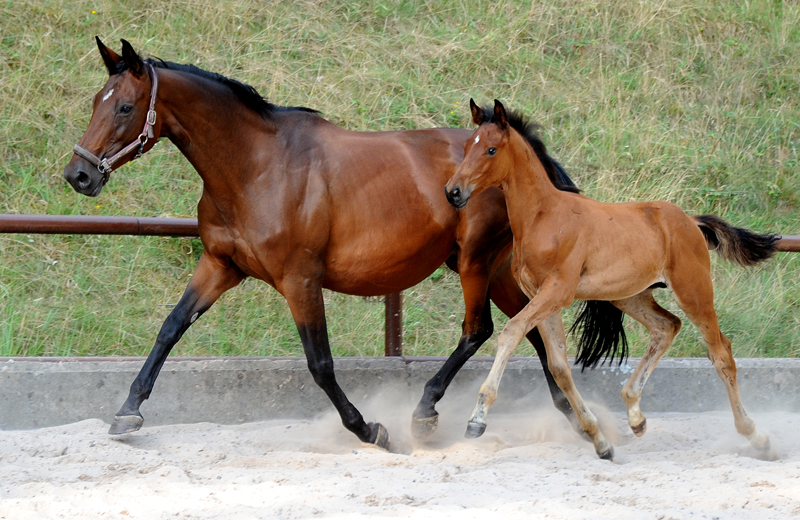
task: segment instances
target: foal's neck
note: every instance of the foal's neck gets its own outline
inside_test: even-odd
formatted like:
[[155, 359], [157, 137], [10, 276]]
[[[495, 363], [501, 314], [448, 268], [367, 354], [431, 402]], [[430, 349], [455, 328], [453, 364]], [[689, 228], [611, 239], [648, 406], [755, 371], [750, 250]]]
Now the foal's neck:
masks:
[[519, 226], [521, 222], [530, 220], [530, 215], [537, 215], [552, 206], [563, 194], [551, 181], [544, 166], [534, 151], [521, 134], [512, 129], [509, 146], [514, 154], [512, 158], [512, 167], [508, 174], [501, 184], [507, 205], [512, 228]]

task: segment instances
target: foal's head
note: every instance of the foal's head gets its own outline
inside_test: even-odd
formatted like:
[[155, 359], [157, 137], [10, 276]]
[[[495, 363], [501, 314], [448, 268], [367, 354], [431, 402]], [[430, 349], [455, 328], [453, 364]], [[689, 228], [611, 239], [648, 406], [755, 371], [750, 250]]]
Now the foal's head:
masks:
[[557, 161], [550, 157], [543, 142], [537, 134], [538, 126], [515, 112], [507, 112], [501, 103], [495, 99], [494, 109], [482, 109], [470, 100], [473, 122], [480, 126], [466, 143], [464, 159], [454, 175], [447, 184], [445, 189], [448, 200], [454, 207], [461, 208], [466, 204], [470, 196], [492, 185], [500, 185], [516, 166], [514, 162], [512, 150], [518, 151], [530, 149], [541, 164], [552, 184], [561, 191], [580, 192]]
[[[73, 156], [64, 170], [64, 176], [77, 192], [90, 196], [97, 196], [109, 178], [114, 163], [122, 165], [152, 147], [156, 140], [144, 137], [151, 94], [151, 70], [127, 41], [122, 40], [122, 56], [109, 49], [97, 38], [98, 49], [110, 76], [103, 88], [94, 97], [91, 121]], [[158, 136], [159, 121], [153, 121], [156, 129], [146, 132]], [[121, 152], [120, 157], [114, 157]]]
[[473, 99], [469, 99], [473, 123], [480, 126], [465, 144], [465, 151], [463, 161], [445, 187], [446, 196], [450, 204], [458, 208], [464, 207], [472, 193], [478, 193], [490, 186], [500, 184], [505, 177], [511, 164], [509, 154], [504, 152], [510, 136], [507, 114], [502, 104], [496, 100], [493, 117], [486, 114], [484, 110], [476, 105]]

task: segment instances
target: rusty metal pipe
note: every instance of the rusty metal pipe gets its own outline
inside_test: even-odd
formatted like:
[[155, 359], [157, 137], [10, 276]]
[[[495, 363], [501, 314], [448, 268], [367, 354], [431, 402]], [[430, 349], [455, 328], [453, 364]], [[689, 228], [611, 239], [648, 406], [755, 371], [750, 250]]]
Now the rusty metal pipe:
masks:
[[785, 252], [800, 252], [800, 236], [784, 235], [783, 234], [777, 244], [777, 250]]
[[[82, 234], [198, 237], [198, 219], [176, 218], [124, 217], [52, 215], [22, 215], [0, 214], [0, 233], [47, 234]], [[401, 294], [395, 293], [385, 297], [385, 352], [387, 356], [402, 356], [402, 309]]]
[[51, 234], [87, 234], [110, 235], [132, 235], [198, 237], [198, 228], [197, 219], [181, 218], [119, 217], [97, 216], [45, 215], [17, 215], [5, 214], [0, 216], [0, 233]]

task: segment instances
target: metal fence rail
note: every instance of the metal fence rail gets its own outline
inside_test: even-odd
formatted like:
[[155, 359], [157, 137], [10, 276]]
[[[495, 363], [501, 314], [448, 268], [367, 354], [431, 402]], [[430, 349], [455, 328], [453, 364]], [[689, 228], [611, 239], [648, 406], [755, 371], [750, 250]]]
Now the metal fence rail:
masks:
[[[150, 236], [195, 237], [199, 236], [197, 219], [183, 218], [129, 217], [51, 215], [26, 215], [0, 214], [0, 233], [49, 234], [139, 235]], [[402, 308], [401, 293], [385, 295], [385, 356], [402, 356]], [[786, 252], [800, 252], [800, 236], [782, 235], [778, 243], [778, 250]]]

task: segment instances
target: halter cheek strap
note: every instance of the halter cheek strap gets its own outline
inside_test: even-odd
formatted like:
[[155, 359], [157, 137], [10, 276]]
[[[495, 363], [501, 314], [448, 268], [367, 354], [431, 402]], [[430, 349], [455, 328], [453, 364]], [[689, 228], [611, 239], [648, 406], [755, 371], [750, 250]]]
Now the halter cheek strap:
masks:
[[156, 121], [155, 105], [158, 88], [158, 76], [155, 68], [152, 64], [147, 63], [151, 73], [151, 89], [149, 107], [143, 129], [137, 139], [109, 158], [100, 158], [79, 144], [74, 145], [73, 152], [96, 166], [98, 170], [104, 177], [103, 184], [107, 183], [110, 173], [113, 169], [114, 164], [122, 158], [138, 148], [135, 154], [131, 160], [137, 159], [143, 155], [143, 149], [148, 140], [154, 137], [154, 133], [153, 128]]

